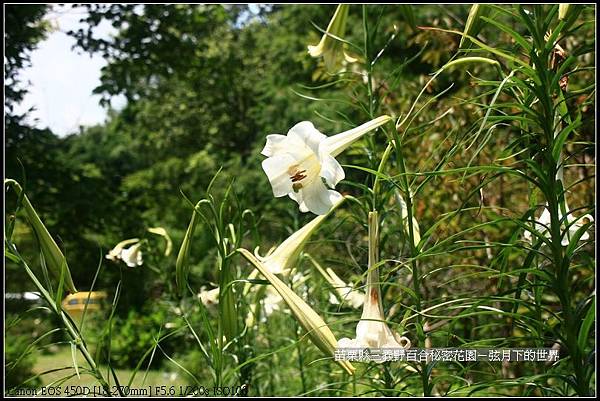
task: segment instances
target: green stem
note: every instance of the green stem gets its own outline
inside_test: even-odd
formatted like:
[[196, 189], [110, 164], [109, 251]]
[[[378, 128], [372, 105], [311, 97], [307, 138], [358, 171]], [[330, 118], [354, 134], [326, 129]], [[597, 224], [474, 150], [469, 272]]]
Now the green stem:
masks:
[[[421, 297], [420, 272], [417, 260], [420, 251], [415, 244], [413, 217], [413, 206], [412, 197], [404, 160], [401, 143], [397, 143], [396, 150], [402, 183], [401, 187], [406, 204], [407, 210], [409, 245], [411, 258], [412, 278], [415, 297], [416, 323], [418, 344], [425, 345], [425, 333], [423, 328], [423, 324], [421, 316]], [[429, 375], [426, 372], [427, 362], [422, 362], [420, 371], [423, 387], [423, 393], [425, 397], [430, 395]], [[396, 140], [399, 141], [400, 137], [396, 135]]]
[[10, 251], [19, 258], [19, 263], [23, 268], [46, 301], [51, 309], [60, 319], [62, 324], [66, 329], [68, 334], [71, 338], [86, 360], [94, 374], [94, 375], [104, 390], [107, 396], [111, 396], [111, 392], [110, 387], [104, 378], [93, 358], [87, 349], [80, 335], [66, 316], [63, 310], [58, 308], [56, 304], [50, 295], [39, 281], [12, 243], [6, 242], [6, 244]]
[[372, 209], [375, 210], [377, 209], [377, 197], [379, 190], [380, 175], [382, 174], [383, 169], [389, 158], [390, 153], [393, 148], [393, 142], [389, 142], [386, 149], [384, 152], [377, 171], [377, 175], [375, 177], [373, 187], [373, 198]]
[[299, 325], [297, 323], [295, 326], [295, 335], [297, 343], [298, 357], [298, 362], [299, 368], [302, 387], [302, 394], [306, 394], [307, 389], [306, 384], [304, 369], [304, 362], [301, 344], [300, 342], [300, 338], [298, 334]]

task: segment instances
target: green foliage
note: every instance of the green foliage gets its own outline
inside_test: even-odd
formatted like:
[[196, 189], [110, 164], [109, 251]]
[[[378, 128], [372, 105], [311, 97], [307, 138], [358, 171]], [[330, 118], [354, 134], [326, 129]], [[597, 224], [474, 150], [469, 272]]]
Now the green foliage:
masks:
[[29, 338], [25, 336], [14, 336], [9, 341], [5, 341], [4, 356], [5, 354], [5, 389], [8, 390], [15, 388], [39, 388], [42, 379], [38, 378], [31, 380], [34, 375], [33, 370], [36, 360], [35, 356], [29, 351]]
[[45, 36], [48, 30], [48, 24], [41, 20], [49, 6], [41, 4], [36, 5], [10, 4], [4, 8], [5, 44], [5, 102], [6, 124], [5, 129], [18, 129], [25, 115], [15, 115], [13, 112], [15, 104], [22, 100], [27, 91], [24, 84], [19, 80], [18, 73], [24, 68], [29, 66], [30, 60], [30, 53]]
[[[110, 357], [110, 364], [117, 368], [135, 368], [141, 363], [143, 369], [150, 367], [156, 368], [165, 361], [164, 353], [170, 354], [173, 348], [171, 343], [158, 341], [165, 330], [164, 326], [168, 319], [168, 312], [162, 308], [153, 308], [146, 306], [141, 310], [131, 309], [128, 314], [122, 317], [118, 316], [113, 320], [109, 338], [103, 335], [98, 341], [96, 352], [100, 353], [107, 361]], [[157, 348], [157, 342], [161, 344], [162, 352]], [[149, 356], [142, 360], [142, 356], [147, 355]]]
[[[438, 395], [515, 396], [591, 395], [594, 378], [595, 263], [591, 225], [580, 220], [581, 229], [567, 232], [572, 219], [594, 211], [595, 122], [594, 7], [572, 5], [566, 18], [558, 19], [558, 5], [485, 5], [471, 30], [467, 27], [471, 5], [350, 5], [346, 44], [361, 60], [337, 74], [327, 74], [322, 61], [308, 57], [306, 45], [318, 43], [336, 6], [280, 5], [256, 7], [221, 5], [87, 5], [86, 27], [73, 34], [80, 49], [102, 55], [108, 62], [97, 90], [106, 104], [113, 95], [124, 94], [129, 100], [123, 111], [111, 111], [109, 122], [63, 138], [32, 128], [6, 129], [7, 177], [18, 179], [67, 259], [78, 289], [109, 289], [115, 300], [105, 325], [98, 327], [104, 363], [133, 368], [136, 375], [165, 363], [180, 367], [189, 383], [250, 384], [250, 395]], [[268, 251], [311, 219], [286, 197], [275, 199], [261, 167], [266, 134], [283, 134], [298, 121], [310, 120], [327, 136], [343, 131], [384, 113], [398, 122], [363, 138], [338, 157], [346, 176], [336, 189], [351, 197], [304, 250], [360, 290], [368, 263], [366, 220], [370, 210], [380, 211], [379, 248], [382, 294], [388, 325], [419, 347], [556, 347], [562, 352], [556, 364], [415, 363], [359, 364], [354, 379], [336, 370], [305, 337], [289, 311], [264, 314], [266, 282], [234, 253], [238, 247]], [[330, 290], [305, 259], [295, 267], [307, 277], [306, 286], [297, 286], [292, 276], [284, 280], [326, 320], [337, 338], [352, 337], [361, 311], [329, 303]], [[12, 238], [20, 253], [7, 261], [7, 288], [22, 290], [23, 259], [43, 271], [32, 232], [15, 209], [18, 199], [11, 191], [7, 195], [7, 218], [17, 221]], [[105, 253], [124, 238], [142, 237], [145, 265], [134, 269], [104, 259]], [[20, 69], [41, 31], [31, 32], [22, 44], [6, 39], [20, 58], [10, 65]], [[172, 257], [162, 256], [163, 244], [145, 230], [163, 226], [175, 242]], [[216, 310], [205, 308], [198, 296], [202, 287], [223, 287]], [[119, 29], [115, 38], [95, 39], [94, 31], [104, 20]], [[193, 212], [197, 226], [180, 262], [176, 259]], [[537, 223], [546, 203], [550, 217], [544, 234]], [[38, 21], [42, 14], [32, 9], [27, 20]], [[255, 322], [245, 320], [254, 309]], [[7, 21], [7, 30], [18, 31]]]

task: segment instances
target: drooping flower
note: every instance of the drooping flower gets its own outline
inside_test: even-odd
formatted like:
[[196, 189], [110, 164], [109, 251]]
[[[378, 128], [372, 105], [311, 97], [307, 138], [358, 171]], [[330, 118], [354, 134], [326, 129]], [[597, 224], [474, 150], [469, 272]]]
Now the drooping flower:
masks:
[[141, 248], [141, 243], [139, 242], [127, 248], [122, 250], [121, 257], [122, 261], [126, 263], [128, 267], [133, 267], [140, 266], [143, 264]]
[[277, 134], [267, 136], [266, 144], [261, 154], [268, 157], [262, 163], [262, 167], [268, 177], [275, 197], [281, 197], [287, 195], [298, 203], [302, 212], [311, 212], [318, 215], [326, 214], [341, 197], [339, 193], [333, 189], [338, 182], [345, 178], [344, 171], [335, 158], [339, 154], [351, 144], [366, 133], [388, 122], [392, 118], [388, 116], [382, 116], [348, 131], [329, 137], [318, 131], [311, 122], [307, 121], [300, 122], [290, 129], [286, 136]]
[[[561, 246], [568, 246], [570, 242], [570, 238], [577, 232], [579, 228], [585, 224], [584, 219], [594, 222], [593, 215], [587, 214], [576, 218], [570, 213], [566, 199], [564, 205], [567, 212], [567, 217], [565, 220], [561, 207], [558, 208], [558, 216], [561, 221], [563, 227], [568, 227], [567, 233], [561, 230]], [[550, 231], [551, 219], [550, 213], [547, 202], [539, 219], [538, 218], [534, 225], [534, 229], [547, 238], [551, 237]], [[524, 234], [524, 238], [528, 243], [533, 243], [532, 231], [526, 230]], [[589, 232], [584, 232], [579, 240], [582, 241], [589, 239]]]
[[139, 247], [135, 248], [131, 247], [126, 250], [125, 247], [126, 245], [135, 244], [139, 244], [140, 241], [139, 238], [132, 238], [119, 242], [105, 257], [110, 260], [114, 261], [123, 260], [130, 267], [135, 267], [139, 258], [139, 265], [143, 264], [142, 263], [142, 256]]
[[[394, 332], [390, 329], [385, 321], [379, 282], [378, 255], [378, 229], [377, 212], [369, 212], [369, 270], [367, 274], [367, 282], [362, 315], [360, 320], [356, 328], [356, 338], [352, 339], [348, 338], [343, 338], [339, 340], [337, 348], [409, 348], [411, 344], [410, 340]], [[378, 362], [384, 362], [381, 358]]]
[[339, 4], [326, 30], [320, 41], [316, 46], [312, 45], [307, 46], [310, 56], [317, 58], [323, 56], [325, 68], [331, 73], [338, 72], [342, 66], [343, 62], [352, 63], [357, 62], [356, 58], [349, 55], [344, 49], [345, 45], [341, 40], [345, 33], [345, 29], [349, 8], [349, 4]]
[[[119, 243], [105, 256], [106, 258], [114, 261], [121, 260], [129, 267], [141, 266], [143, 262], [141, 249], [141, 242], [137, 237], [132, 239], [124, 240]], [[126, 249], [125, 246], [131, 244], [135, 244]]]

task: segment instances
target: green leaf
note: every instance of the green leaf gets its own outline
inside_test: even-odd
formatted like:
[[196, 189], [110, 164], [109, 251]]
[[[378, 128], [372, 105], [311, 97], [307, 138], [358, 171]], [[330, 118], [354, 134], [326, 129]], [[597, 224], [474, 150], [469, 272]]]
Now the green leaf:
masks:
[[459, 50], [467, 48], [471, 46], [471, 41], [467, 39], [467, 35], [474, 37], [476, 37], [480, 31], [483, 27], [483, 22], [482, 17], [488, 15], [491, 10], [487, 5], [483, 4], [473, 4], [470, 9], [469, 14], [466, 21], [464, 31], [464, 35], [461, 39], [459, 46]]
[[582, 324], [579, 332], [578, 339], [577, 343], [580, 350], [582, 351], [585, 349], [588, 339], [590, 330], [595, 319], [596, 314], [595, 299], [594, 295], [591, 305], [590, 305]]
[[187, 283], [189, 268], [189, 255], [192, 244], [192, 241], [198, 220], [198, 214], [194, 208], [187, 230], [180, 248], [176, 262], [176, 284], [178, 289], [179, 295], [183, 295], [185, 290], [187, 287]]
[[73, 368], [75, 369], [76, 374], [79, 379], [81, 379], [79, 372], [79, 369], [77, 361], [77, 347], [75, 343], [76, 342], [71, 341], [70, 344], [71, 356], [73, 364]]

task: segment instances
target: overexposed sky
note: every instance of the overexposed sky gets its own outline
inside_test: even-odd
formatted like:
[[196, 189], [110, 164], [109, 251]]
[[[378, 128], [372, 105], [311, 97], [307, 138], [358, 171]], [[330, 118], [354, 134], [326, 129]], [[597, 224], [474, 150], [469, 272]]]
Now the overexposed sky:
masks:
[[[98, 54], [92, 57], [88, 54], [72, 49], [75, 39], [66, 35], [66, 31], [78, 29], [82, 25], [77, 21], [85, 15], [85, 9], [76, 8], [71, 5], [54, 5], [45, 18], [50, 21], [53, 29], [31, 54], [31, 67], [24, 69], [20, 72], [20, 81], [29, 90], [20, 105], [16, 108], [16, 112], [24, 112], [32, 106], [36, 109], [29, 114], [28, 123], [39, 128], [49, 127], [55, 134], [62, 136], [78, 132], [80, 125], [89, 126], [104, 122], [108, 111], [98, 104], [100, 97], [92, 94], [92, 90], [100, 84], [100, 69], [107, 63]], [[115, 33], [115, 29], [105, 21], [96, 30], [95, 37], [108, 37]], [[120, 109], [125, 105], [125, 98], [113, 98], [113, 108]]]

